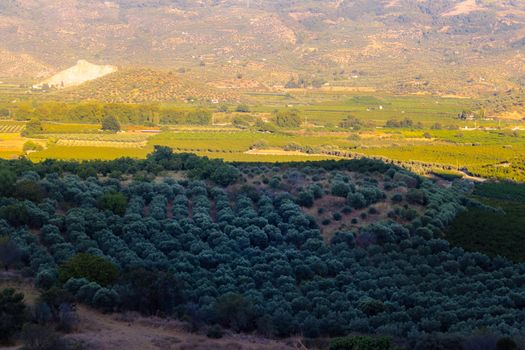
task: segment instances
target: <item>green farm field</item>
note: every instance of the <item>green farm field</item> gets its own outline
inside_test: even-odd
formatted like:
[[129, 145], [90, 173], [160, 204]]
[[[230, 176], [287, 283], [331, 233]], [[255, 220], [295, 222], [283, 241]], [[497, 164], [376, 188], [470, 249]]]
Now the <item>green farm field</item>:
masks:
[[[52, 158], [85, 160], [90, 159], [114, 159], [120, 157], [143, 158], [153, 151], [155, 145], [168, 146], [176, 152], [187, 152], [233, 162], [273, 162], [296, 161], [367, 156], [391, 160], [421, 173], [445, 171], [489, 178], [525, 181], [525, 133], [522, 121], [488, 118], [469, 120], [458, 119], [458, 114], [470, 109], [476, 101], [470, 99], [421, 95], [401, 96], [370, 93], [348, 94], [314, 91], [295, 92], [287, 94], [251, 94], [252, 103], [244, 106], [241, 112], [239, 105], [197, 105], [174, 103], [164, 103], [159, 107], [184, 112], [196, 109], [209, 111], [212, 115], [209, 123], [200, 125], [172, 124], [122, 125], [122, 132], [112, 133], [101, 130], [100, 124], [75, 122], [43, 121], [41, 129], [34, 137], [45, 149], [28, 152], [29, 158], [36, 161]], [[11, 135], [0, 142], [0, 157], [11, 158], [24, 154], [23, 145], [29, 140], [19, 135], [25, 127], [25, 122], [4, 120], [0, 122], [0, 130]], [[256, 119], [271, 123], [277, 110], [281, 111], [292, 110], [300, 117], [301, 127], [291, 128], [281, 127], [270, 132], [262, 132], [253, 126]], [[340, 128], [341, 121], [350, 116], [361, 122], [361, 127], [355, 130]], [[387, 121], [411, 120], [412, 126], [386, 127]], [[239, 126], [239, 120], [247, 121]], [[134, 105], [123, 105], [125, 109]]]
[[288, 95], [279, 95], [263, 94], [251, 96], [257, 98], [253, 108], [253, 112], [270, 112], [285, 105], [298, 109], [307, 122], [322, 125], [330, 124], [337, 125], [341, 120], [350, 115], [362, 120], [382, 125], [386, 120], [394, 118], [413, 118], [422, 123], [429, 126], [437, 121], [445, 124], [450, 123], [458, 123], [454, 119], [462, 110], [469, 109], [473, 106], [474, 101], [470, 99], [440, 97], [423, 95], [403, 96], [390, 95], [362, 94], [353, 96], [346, 94], [323, 93], [309, 91], [304, 93], [292, 92]]

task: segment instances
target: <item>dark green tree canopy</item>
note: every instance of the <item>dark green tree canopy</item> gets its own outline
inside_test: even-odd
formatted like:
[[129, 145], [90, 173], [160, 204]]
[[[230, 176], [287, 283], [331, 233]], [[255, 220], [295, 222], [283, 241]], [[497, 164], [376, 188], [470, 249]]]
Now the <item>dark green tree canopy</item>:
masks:
[[109, 210], [118, 215], [122, 216], [126, 211], [128, 205], [128, 201], [126, 197], [123, 193], [119, 192], [111, 192], [103, 194], [98, 200], [96, 205], [103, 210]]
[[107, 115], [102, 119], [102, 123], [101, 124], [102, 130], [109, 131], [117, 132], [121, 130], [121, 126], [118, 120], [115, 116], [111, 115]]
[[26, 306], [24, 302], [24, 295], [15, 291], [14, 289], [5, 289], [0, 292], [0, 343], [5, 344], [10, 341], [13, 336], [22, 329], [22, 327], [27, 318], [26, 311]]
[[84, 253], [80, 253], [67, 260], [60, 268], [59, 273], [60, 281], [65, 282], [72, 278], [84, 278], [90, 281], [95, 282], [103, 286], [109, 286], [117, 280], [119, 273], [117, 268], [109, 261], [101, 257]]

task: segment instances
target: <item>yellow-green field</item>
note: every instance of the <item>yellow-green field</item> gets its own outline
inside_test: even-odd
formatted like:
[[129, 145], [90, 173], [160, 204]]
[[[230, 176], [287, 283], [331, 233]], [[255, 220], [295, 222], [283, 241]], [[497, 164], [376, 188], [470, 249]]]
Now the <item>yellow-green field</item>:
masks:
[[[120, 157], [144, 158], [157, 145], [168, 146], [176, 152], [185, 152], [237, 162], [254, 162], [301, 161], [362, 156], [377, 157], [397, 161], [415, 170], [464, 172], [483, 177], [493, 177], [525, 181], [525, 121], [488, 118], [461, 120], [456, 117], [464, 110], [469, 110], [476, 100], [422, 95], [402, 96], [365, 93], [350, 95], [346, 93], [326, 93], [306, 91], [302, 93], [284, 94], [252, 94], [253, 103], [245, 107], [249, 111], [237, 112], [238, 106], [230, 104], [225, 106], [209, 105], [198, 106], [166, 104], [160, 107], [187, 109], [203, 108], [213, 113], [211, 123], [204, 125], [165, 125], [150, 123], [146, 125], [123, 125], [120, 133], [103, 132], [99, 123], [84, 124], [76, 122], [42, 122], [42, 130], [29, 139], [21, 135], [26, 122], [0, 121], [0, 158], [13, 158], [24, 154], [24, 143], [31, 141], [43, 146], [43, 150], [26, 153], [30, 159], [37, 161], [49, 158], [86, 160], [91, 159], [112, 159]], [[301, 128], [280, 128], [273, 132], [258, 132], [254, 120], [273, 121], [275, 110], [295, 109], [302, 120]], [[344, 129], [338, 124], [350, 115], [361, 122], [359, 130]], [[386, 128], [386, 122], [391, 119], [402, 120], [408, 118], [413, 122], [413, 127]], [[232, 124], [241, 120], [246, 124]], [[422, 166], [414, 169], [414, 163]]]

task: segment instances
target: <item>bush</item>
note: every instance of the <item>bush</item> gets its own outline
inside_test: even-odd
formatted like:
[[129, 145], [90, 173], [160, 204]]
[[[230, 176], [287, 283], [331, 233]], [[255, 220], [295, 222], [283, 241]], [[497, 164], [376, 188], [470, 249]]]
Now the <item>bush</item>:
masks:
[[342, 215], [339, 213], [337, 212], [332, 215], [334, 216], [332, 216], [335, 221], [340, 221], [342, 219]]
[[106, 312], [110, 312], [117, 306], [118, 300], [118, 294], [112, 289], [100, 288], [93, 297], [92, 304], [93, 306]]
[[407, 194], [406, 197], [408, 203], [413, 204], [426, 205], [427, 203], [427, 199], [426, 195], [424, 191], [419, 189], [410, 189]]
[[0, 168], [0, 195], [3, 196], [10, 196], [15, 187], [15, 185], [17, 178], [15, 173], [7, 169], [2, 168], [1, 170]]
[[241, 331], [247, 329], [252, 319], [253, 315], [252, 305], [243, 295], [234, 293], [227, 293], [218, 298], [215, 305], [215, 312], [220, 323], [224, 326], [232, 329], [235, 331]]
[[110, 192], [103, 195], [98, 199], [97, 204], [98, 208], [111, 211], [115, 214], [121, 216], [125, 214], [128, 205], [128, 201], [125, 195], [120, 192]]
[[360, 193], [350, 193], [347, 198], [348, 202], [348, 204], [352, 207], [356, 209], [361, 209], [366, 207], [367, 203], [365, 197]]
[[102, 130], [109, 131], [117, 132], [121, 130], [121, 127], [119, 122], [114, 115], [108, 115], [103, 118], [101, 126]]
[[331, 224], [331, 220], [329, 219], [325, 219], [322, 221], [322, 225], [327, 226]]
[[21, 250], [18, 246], [12, 239], [7, 236], [0, 236], [0, 262], [5, 270], [8, 271], [10, 267], [16, 264], [20, 261], [23, 254]]
[[296, 110], [286, 110], [284, 111], [279, 111], [275, 113], [275, 124], [280, 127], [283, 128], [297, 128], [301, 126], [302, 121], [298, 111]]
[[213, 325], [208, 329], [207, 334], [206, 334], [208, 338], [217, 339], [219, 339], [223, 337], [224, 336], [224, 332], [222, 328], [221, 327], [217, 325]]
[[310, 192], [306, 191], [301, 191], [298, 196], [297, 200], [297, 204], [301, 205], [299, 206], [307, 207], [309, 208], [313, 206], [314, 202], [314, 197]]
[[26, 306], [24, 303], [24, 295], [20, 293], [16, 293], [14, 289], [4, 289], [0, 294], [0, 343], [8, 343], [14, 335], [21, 330], [23, 325], [27, 318], [26, 310]]
[[249, 113], [251, 110], [249, 106], [244, 104], [240, 105], [238, 105], [235, 110], [236, 112], [243, 113]]
[[58, 278], [56, 270], [47, 269], [43, 269], [36, 275], [36, 279], [35, 283], [37, 287], [45, 289], [49, 289], [50, 288], [57, 282]]
[[59, 268], [59, 279], [63, 284], [71, 278], [85, 278], [90, 281], [95, 282], [103, 286], [107, 286], [113, 284], [118, 277], [118, 270], [111, 262], [101, 257], [84, 253], [80, 253], [71, 258], [63, 265]]
[[396, 203], [398, 203], [402, 202], [403, 198], [402, 194], [398, 193], [394, 194], [391, 198], [392, 201]]
[[24, 152], [33, 151], [39, 151], [43, 150], [43, 146], [33, 141], [27, 141], [23, 146], [23, 150]]
[[378, 300], [371, 298], [365, 298], [361, 300], [360, 300], [358, 304], [358, 308], [364, 313], [369, 316], [374, 316], [380, 313], [385, 311], [386, 309], [385, 305], [379, 300]]
[[345, 183], [340, 181], [337, 181], [332, 184], [331, 191], [332, 195], [345, 198], [348, 196], [352, 189], [351, 186]]
[[48, 328], [44, 326], [33, 324], [26, 324], [23, 328], [21, 334], [21, 338], [23, 345], [23, 350], [57, 350], [64, 349], [65, 347], [63, 342], [60, 338], [57, 333]]
[[517, 345], [511, 338], [505, 337], [500, 339], [499, 339], [496, 345], [496, 350], [518, 350], [518, 346]]

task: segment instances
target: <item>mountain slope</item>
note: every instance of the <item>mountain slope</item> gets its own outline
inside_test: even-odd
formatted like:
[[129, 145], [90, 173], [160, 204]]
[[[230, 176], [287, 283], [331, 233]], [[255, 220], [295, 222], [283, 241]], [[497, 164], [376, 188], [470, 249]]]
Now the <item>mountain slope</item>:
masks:
[[0, 49], [0, 77], [17, 78], [42, 78], [53, 73], [54, 69], [48, 65], [27, 54], [19, 54], [6, 50]]
[[0, 45], [13, 51], [30, 53], [55, 66], [62, 68], [69, 67], [81, 57], [98, 64], [176, 69], [206, 66], [205, 81], [231, 79], [240, 74], [247, 78], [272, 87], [284, 86], [291, 78], [322, 81], [341, 86], [369, 86], [395, 92], [425, 92], [445, 94], [479, 95], [519, 87], [521, 78], [525, 77], [525, 11], [521, 1], [463, 0], [204, 0], [197, 1], [181, 0], [10, 0], [3, 3], [0, 13], [0, 35], [3, 39]]

